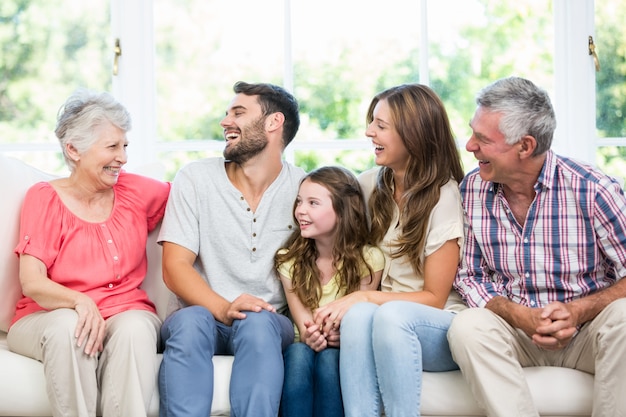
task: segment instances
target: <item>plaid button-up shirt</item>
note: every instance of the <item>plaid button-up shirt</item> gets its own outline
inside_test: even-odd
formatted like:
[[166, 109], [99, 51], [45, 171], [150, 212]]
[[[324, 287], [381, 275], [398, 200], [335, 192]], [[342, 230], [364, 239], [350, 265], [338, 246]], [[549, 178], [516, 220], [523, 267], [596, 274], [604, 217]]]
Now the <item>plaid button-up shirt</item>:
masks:
[[517, 303], [530, 307], [541, 307], [555, 301], [567, 302], [585, 296], [610, 285], [626, 275], [626, 199], [619, 183], [590, 166], [559, 156], [549, 151], [539, 177], [534, 187], [536, 195], [530, 206], [523, 227], [515, 220], [499, 184], [483, 181], [476, 170], [468, 174], [461, 184], [465, 221], [466, 239], [460, 265], [454, 285], [470, 307], [484, 307], [494, 296], [504, 296]]

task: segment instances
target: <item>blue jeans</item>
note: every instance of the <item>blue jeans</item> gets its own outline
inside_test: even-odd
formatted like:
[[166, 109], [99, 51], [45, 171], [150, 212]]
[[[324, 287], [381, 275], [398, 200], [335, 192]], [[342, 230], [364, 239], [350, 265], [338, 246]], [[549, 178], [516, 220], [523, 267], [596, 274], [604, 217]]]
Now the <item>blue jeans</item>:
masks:
[[293, 325], [288, 318], [280, 314], [267, 312], [246, 312], [247, 316], [244, 320], [235, 320], [230, 327], [215, 320], [212, 314], [205, 307], [191, 306], [175, 312], [166, 319], [161, 328], [161, 335], [165, 348], [159, 374], [160, 417], [184, 416], [195, 417], [208, 417], [211, 411], [214, 379], [212, 359], [214, 355], [235, 355], [230, 383], [231, 416], [277, 417], [283, 381], [283, 361], [282, 352], [294, 339]]
[[344, 417], [340, 386], [339, 373], [339, 348], [327, 348], [317, 353], [304, 343], [299, 342], [291, 345], [284, 351], [285, 375], [281, 405], [281, 417]]
[[455, 313], [412, 302], [400, 301], [392, 301], [379, 306], [371, 303], [361, 303], [354, 305], [346, 314], [341, 321], [340, 378], [346, 417], [379, 417], [383, 407], [387, 417], [420, 416], [422, 371], [438, 372], [459, 369], [452, 358], [447, 340], [447, 331]]

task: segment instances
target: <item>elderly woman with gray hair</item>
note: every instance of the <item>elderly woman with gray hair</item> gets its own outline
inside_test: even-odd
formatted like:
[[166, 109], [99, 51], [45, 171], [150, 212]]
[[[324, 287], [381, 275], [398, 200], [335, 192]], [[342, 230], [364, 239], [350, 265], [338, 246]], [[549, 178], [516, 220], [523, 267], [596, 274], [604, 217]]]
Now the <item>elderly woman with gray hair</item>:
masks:
[[152, 302], [140, 287], [147, 270], [146, 245], [147, 234], [162, 220], [170, 187], [168, 183], [125, 172], [121, 169], [127, 161], [127, 132], [132, 124], [126, 109], [109, 94], [78, 89], [66, 102], [60, 112], [55, 132], [70, 172], [69, 176], [35, 184], [28, 191], [21, 211], [20, 240], [15, 250], [19, 258], [19, 274], [23, 295], [19, 301], [8, 335], [9, 348], [14, 352], [43, 361], [48, 395], [55, 416], [95, 416], [100, 395], [102, 416], [145, 416], [154, 390], [158, 365], [156, 353], [158, 331], [161, 324]]

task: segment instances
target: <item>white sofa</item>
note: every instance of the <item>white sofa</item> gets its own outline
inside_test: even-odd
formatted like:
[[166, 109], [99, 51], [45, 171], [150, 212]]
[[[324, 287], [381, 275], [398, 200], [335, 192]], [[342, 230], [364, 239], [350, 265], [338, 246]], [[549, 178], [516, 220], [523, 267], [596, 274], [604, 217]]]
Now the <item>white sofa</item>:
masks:
[[[2, 199], [0, 206], [0, 235], [4, 246], [0, 248], [0, 416], [51, 416], [41, 363], [8, 351], [6, 333], [13, 314], [15, 304], [20, 295], [17, 257], [12, 253], [18, 239], [19, 213], [22, 199], [27, 188], [35, 182], [50, 179], [49, 175], [35, 169], [17, 160], [0, 155], [0, 195]], [[593, 390], [593, 376], [579, 371], [547, 367], [538, 367], [525, 370], [535, 400], [542, 416], [590, 416]], [[428, 373], [424, 375], [422, 399], [422, 416], [483, 416], [459, 371], [442, 373]], [[152, 232], [148, 246], [149, 268], [144, 287], [157, 305], [159, 315], [163, 318], [171, 294], [164, 285], [161, 278], [161, 247], [155, 243], [156, 233]], [[212, 415], [218, 416], [229, 415], [228, 391], [232, 357], [218, 355], [215, 359], [215, 388]], [[156, 382], [150, 409], [150, 416], [158, 416], [158, 392]]]

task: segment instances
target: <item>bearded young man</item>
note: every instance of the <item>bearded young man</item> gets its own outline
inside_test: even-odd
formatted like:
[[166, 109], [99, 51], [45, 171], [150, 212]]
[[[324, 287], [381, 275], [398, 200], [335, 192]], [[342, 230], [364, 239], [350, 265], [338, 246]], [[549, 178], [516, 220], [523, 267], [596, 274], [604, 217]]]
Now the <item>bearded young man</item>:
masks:
[[293, 324], [283, 313], [287, 306], [280, 282], [273, 273], [273, 256], [293, 230], [292, 206], [304, 171], [282, 160], [283, 151], [295, 136], [299, 127], [299, 108], [295, 98], [281, 87], [269, 84], [250, 84], [239, 82], [234, 85], [234, 96], [221, 123], [226, 141], [224, 156], [195, 161], [182, 168], [174, 180], [159, 238], [163, 246], [163, 270], [165, 283], [178, 297], [180, 309], [168, 316], [160, 330], [165, 349], [159, 374], [160, 416], [210, 416], [213, 388], [213, 355], [234, 355], [230, 389], [231, 416], [277, 416], [283, 381], [283, 349], [294, 340]]

